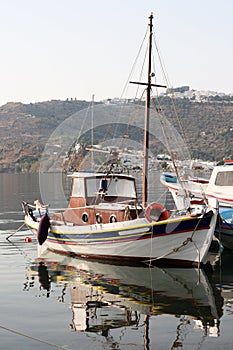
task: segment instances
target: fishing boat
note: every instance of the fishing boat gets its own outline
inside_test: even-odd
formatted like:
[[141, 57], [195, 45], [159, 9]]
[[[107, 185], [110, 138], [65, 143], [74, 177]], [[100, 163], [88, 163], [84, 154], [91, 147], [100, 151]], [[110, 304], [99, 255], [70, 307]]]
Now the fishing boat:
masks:
[[142, 179], [142, 198], [140, 202], [137, 191], [135, 178], [130, 175], [114, 171], [114, 165], [104, 172], [75, 172], [71, 174], [71, 187], [69, 204], [67, 208], [59, 211], [42, 205], [37, 200], [36, 204], [23, 203], [25, 215], [25, 223], [37, 236], [40, 245], [45, 245], [52, 251], [70, 255], [74, 255], [87, 258], [125, 262], [166, 263], [174, 265], [199, 266], [203, 263], [211, 243], [218, 213], [217, 203], [215, 201], [203, 207], [193, 205], [185, 212], [170, 213], [161, 203], [148, 203], [148, 170], [149, 148], [149, 130], [151, 91], [153, 86], [162, 86], [152, 83], [153, 72], [151, 70], [153, 23], [153, 14], [150, 14], [148, 27], [149, 37], [148, 71], [147, 82], [132, 82], [146, 86], [146, 97], [144, 123], [143, 166]]
[[199, 201], [200, 203], [205, 199], [209, 199], [214, 198], [218, 200], [219, 204], [219, 212], [222, 219], [217, 227], [215, 231], [215, 235], [218, 239], [224, 248], [233, 250], [233, 165], [233, 161], [225, 161], [223, 166], [215, 166], [211, 174], [210, 179], [202, 179], [189, 176], [186, 178], [179, 177], [174, 173], [163, 173], [160, 180], [163, 185], [168, 188], [171, 193], [177, 208], [181, 210], [187, 207], [192, 203]]

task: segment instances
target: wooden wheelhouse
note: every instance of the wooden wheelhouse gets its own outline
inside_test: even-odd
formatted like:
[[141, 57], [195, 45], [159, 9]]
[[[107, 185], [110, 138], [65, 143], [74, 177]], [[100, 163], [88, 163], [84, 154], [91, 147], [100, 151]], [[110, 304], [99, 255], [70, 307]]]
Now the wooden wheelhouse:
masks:
[[[72, 179], [69, 206], [63, 214], [62, 219], [67, 223], [71, 222], [78, 225], [83, 225], [102, 224], [126, 221], [136, 219], [142, 211], [142, 207], [137, 204], [137, 196], [135, 178], [131, 176], [123, 174], [116, 174], [92, 173], [78, 172], [71, 175]], [[61, 219], [60, 214], [55, 214], [53, 219]]]

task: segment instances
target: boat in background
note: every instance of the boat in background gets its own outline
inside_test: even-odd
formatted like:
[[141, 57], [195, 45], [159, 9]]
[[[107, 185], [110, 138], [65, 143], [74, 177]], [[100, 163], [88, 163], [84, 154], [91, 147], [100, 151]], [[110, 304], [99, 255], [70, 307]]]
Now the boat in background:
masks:
[[146, 87], [145, 119], [143, 153], [142, 199], [140, 203], [137, 192], [135, 178], [127, 174], [121, 174], [114, 172], [114, 164], [101, 173], [74, 172], [71, 176], [72, 181], [69, 205], [66, 209], [61, 210], [44, 207], [36, 200], [36, 205], [23, 203], [25, 215], [25, 224], [36, 234], [40, 245], [46, 245], [50, 250], [69, 255], [74, 255], [87, 258], [135, 263], [142, 262], [147, 264], [160, 263], [183, 266], [200, 266], [205, 258], [212, 240], [218, 214], [217, 202], [210, 203], [202, 208], [194, 205], [184, 212], [170, 213], [161, 203], [148, 203], [148, 170], [149, 148], [149, 129], [151, 94], [152, 87], [159, 87], [163, 86], [152, 83], [152, 78], [155, 74], [151, 71], [153, 24], [153, 13], [149, 18], [149, 46], [147, 82], [132, 82]]
[[219, 211], [221, 219], [217, 226], [215, 231], [215, 235], [219, 241], [222, 246], [226, 249], [233, 250], [233, 207], [231, 207], [222, 205], [220, 206], [219, 207]]
[[215, 231], [215, 235], [218, 239], [224, 248], [233, 250], [233, 165], [233, 161], [227, 160], [223, 166], [218, 166], [214, 167], [209, 180], [196, 178], [189, 176], [185, 178], [178, 178], [176, 173], [163, 173], [160, 180], [163, 185], [168, 188], [171, 193], [176, 206], [180, 210], [187, 208], [192, 203], [202, 203], [203, 200], [215, 198], [219, 203], [219, 212], [222, 219], [217, 226]]
[[233, 206], [233, 169], [232, 162], [227, 161], [224, 166], [215, 166], [213, 170], [209, 179], [207, 179], [196, 177], [192, 177], [191, 175], [185, 176], [179, 176], [175, 173], [166, 173], [166, 172], [161, 175], [161, 183], [168, 188], [171, 192], [173, 196], [175, 202], [178, 208], [183, 208], [189, 204], [190, 198], [198, 198], [203, 199], [203, 197], [210, 198], [214, 198], [218, 200], [220, 205]]

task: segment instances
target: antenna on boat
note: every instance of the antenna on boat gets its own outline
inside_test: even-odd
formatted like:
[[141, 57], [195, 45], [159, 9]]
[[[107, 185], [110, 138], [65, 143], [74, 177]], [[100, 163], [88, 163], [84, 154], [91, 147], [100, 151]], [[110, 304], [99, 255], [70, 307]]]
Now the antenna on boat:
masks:
[[[94, 94], [92, 95], [91, 112], [91, 144], [93, 148], [94, 140]], [[94, 155], [92, 151], [91, 153], [91, 164], [93, 170], [94, 168]]]
[[151, 70], [152, 48], [153, 25], [153, 15], [152, 11], [149, 17], [149, 42], [148, 65], [147, 83], [130, 81], [130, 83], [141, 85], [147, 85], [146, 92], [145, 117], [144, 128], [144, 158], [143, 163], [142, 186], [142, 203], [144, 207], [147, 205], [148, 195], [148, 166], [149, 144], [149, 123], [150, 111], [151, 91], [151, 87], [153, 86], [158, 87], [162, 87], [166, 88], [166, 86], [164, 85], [153, 84], [151, 83], [151, 79], [154, 75], [154, 74]]

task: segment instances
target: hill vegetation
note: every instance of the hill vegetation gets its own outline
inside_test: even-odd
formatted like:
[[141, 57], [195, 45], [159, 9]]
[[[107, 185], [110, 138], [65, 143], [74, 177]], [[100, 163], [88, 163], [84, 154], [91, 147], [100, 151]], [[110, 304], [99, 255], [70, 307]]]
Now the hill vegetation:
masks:
[[[63, 101], [59, 100], [53, 100], [45, 102], [25, 104], [21, 103], [8, 103], [0, 107], [0, 172], [36, 172], [39, 168], [41, 154], [48, 139], [51, 134], [59, 124], [74, 113], [90, 106], [90, 102], [86, 101], [70, 100]], [[184, 98], [176, 98], [175, 103], [177, 114], [179, 117], [179, 121], [174, 117], [174, 111], [170, 109], [171, 103], [171, 98], [167, 96], [160, 96], [159, 102], [164, 113], [176, 128], [180, 128], [179, 123], [182, 125], [185, 139], [188, 145], [193, 158], [200, 158], [204, 160], [219, 161], [226, 157], [232, 156], [233, 150], [233, 103], [232, 98], [216, 96], [207, 101], [202, 102], [198, 102], [194, 99]], [[162, 149], [158, 149], [158, 153], [167, 151]]]

